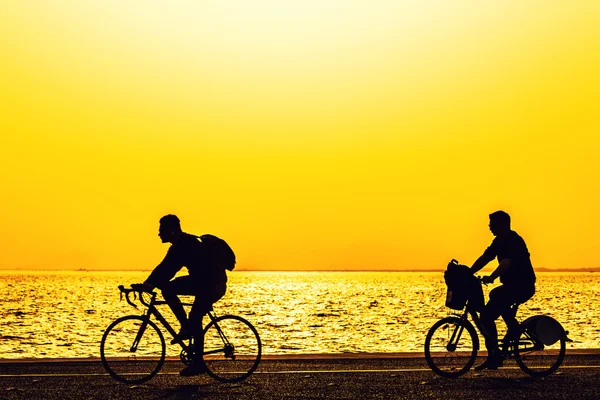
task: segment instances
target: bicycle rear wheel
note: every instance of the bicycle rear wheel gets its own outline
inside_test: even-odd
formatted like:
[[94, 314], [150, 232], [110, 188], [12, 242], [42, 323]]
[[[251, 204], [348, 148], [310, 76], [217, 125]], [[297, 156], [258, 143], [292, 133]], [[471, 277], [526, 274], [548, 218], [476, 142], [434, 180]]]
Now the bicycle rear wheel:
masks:
[[262, 348], [259, 334], [250, 322], [241, 317], [230, 315], [225, 315], [212, 320], [206, 327], [204, 331], [204, 342], [203, 361], [207, 368], [208, 375], [221, 382], [239, 382], [251, 375], [257, 367], [260, 361]]
[[519, 366], [523, 371], [532, 376], [539, 377], [547, 376], [555, 372], [563, 362], [566, 350], [566, 341], [564, 337], [560, 338], [554, 343], [550, 345], [546, 345], [526, 331], [521, 334], [518, 344], [515, 349], [516, 361]]
[[430, 329], [426, 337], [425, 344], [425, 357], [428, 365], [435, 373], [443, 377], [450, 378], [456, 378], [466, 373], [473, 365], [477, 356], [478, 344], [477, 334], [471, 324], [455, 317], [447, 317], [435, 323]]
[[164, 363], [166, 347], [163, 335], [154, 323], [145, 317], [137, 316], [127, 316], [118, 319], [111, 323], [104, 333], [101, 342], [100, 350], [102, 363], [107, 372], [116, 380], [126, 383], [140, 383], [148, 380], [158, 373]]

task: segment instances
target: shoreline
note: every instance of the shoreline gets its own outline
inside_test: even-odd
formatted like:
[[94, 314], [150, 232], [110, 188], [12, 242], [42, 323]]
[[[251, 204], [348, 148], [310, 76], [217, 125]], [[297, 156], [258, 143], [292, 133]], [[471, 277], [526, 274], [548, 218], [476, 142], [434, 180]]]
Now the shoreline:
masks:
[[[397, 353], [318, 353], [296, 354], [262, 354], [261, 360], [285, 361], [302, 360], [370, 360], [374, 359], [378, 360], [389, 359], [424, 359], [424, 354], [421, 352], [401, 352]], [[80, 358], [0, 358], [0, 364], [21, 363], [75, 363], [79, 362], [86, 363], [95, 363], [101, 361], [100, 357], [84, 357]], [[596, 356], [600, 355], [600, 348], [590, 348], [588, 349], [566, 349], [566, 356]], [[172, 357], [166, 357], [166, 361], [178, 361], [179, 357], [174, 356]]]

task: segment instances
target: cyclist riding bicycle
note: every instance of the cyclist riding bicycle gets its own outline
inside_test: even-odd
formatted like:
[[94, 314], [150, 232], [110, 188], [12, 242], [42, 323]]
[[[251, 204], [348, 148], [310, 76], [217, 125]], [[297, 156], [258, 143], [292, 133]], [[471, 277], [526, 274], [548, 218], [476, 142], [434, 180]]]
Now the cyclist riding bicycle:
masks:
[[[226, 291], [227, 276], [224, 269], [212, 268], [208, 261], [206, 251], [198, 237], [182, 231], [179, 218], [171, 214], [161, 217], [159, 224], [159, 236], [163, 243], [172, 243], [164, 259], [152, 272], [141, 287], [146, 291], [152, 291], [155, 287], [160, 289], [165, 300], [182, 326], [178, 335], [173, 339], [172, 344], [193, 337], [195, 338], [195, 350], [191, 357], [191, 363], [179, 373], [183, 376], [191, 376], [200, 374], [204, 372], [204, 368], [200, 358], [194, 355], [202, 353], [203, 338], [202, 321], [204, 316], [211, 308], [214, 303], [223, 297]], [[184, 309], [177, 295], [194, 295], [195, 299], [188, 318]], [[188, 268], [189, 275], [172, 279], [179, 270], [184, 266]]]
[[503, 362], [498, 345], [498, 335], [495, 321], [499, 316], [503, 317], [508, 329], [505, 341], [519, 334], [518, 322], [515, 317], [515, 312], [510, 308], [514, 304], [522, 304], [528, 300], [534, 295], [536, 277], [530, 259], [530, 254], [524, 241], [510, 226], [510, 217], [505, 211], [497, 211], [489, 215], [490, 220], [489, 227], [495, 238], [491, 244], [471, 267], [471, 272], [475, 274], [496, 257], [499, 263], [498, 267], [488, 276], [483, 277], [483, 283], [493, 283], [498, 276], [502, 285], [492, 290], [489, 295], [489, 300], [481, 313], [481, 321], [485, 336], [485, 343], [488, 353], [487, 359], [481, 364], [474, 370], [495, 369], [502, 366]]

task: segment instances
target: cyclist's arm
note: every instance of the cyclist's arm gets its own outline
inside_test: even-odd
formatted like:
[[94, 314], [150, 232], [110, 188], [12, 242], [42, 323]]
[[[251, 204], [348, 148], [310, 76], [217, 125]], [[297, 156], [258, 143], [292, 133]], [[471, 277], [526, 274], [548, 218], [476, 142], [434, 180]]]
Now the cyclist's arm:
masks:
[[503, 275], [511, 264], [511, 260], [508, 258], [504, 258], [500, 263], [496, 269], [494, 270], [490, 276], [490, 278], [493, 282], [496, 278], [503, 276]]
[[492, 246], [491, 246], [486, 249], [486, 250], [483, 255], [480, 256], [474, 263], [471, 268], [471, 272], [474, 274], [476, 273], [486, 266], [489, 262], [493, 260], [495, 256]]
[[178, 258], [174, 252], [172, 246], [167, 253], [165, 257], [161, 263], [154, 269], [148, 278], [144, 281], [144, 285], [155, 287], [159, 287], [161, 283], [169, 282], [175, 275], [183, 266], [179, 261], [178, 263]]

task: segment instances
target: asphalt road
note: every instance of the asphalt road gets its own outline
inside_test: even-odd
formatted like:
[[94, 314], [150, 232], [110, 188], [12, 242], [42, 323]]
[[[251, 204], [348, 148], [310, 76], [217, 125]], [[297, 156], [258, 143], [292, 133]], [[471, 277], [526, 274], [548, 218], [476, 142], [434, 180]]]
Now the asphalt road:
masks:
[[327, 358], [287, 359], [278, 358], [263, 360], [255, 374], [242, 383], [234, 384], [220, 383], [205, 375], [184, 379], [177, 374], [182, 364], [176, 361], [167, 362], [159, 375], [142, 385], [128, 385], [117, 382], [107, 375], [99, 361], [85, 361], [65, 360], [52, 362], [42, 361], [14, 362], [6, 360], [0, 362], [0, 399], [184, 399], [408, 399], [528, 399], [570, 399], [600, 399], [600, 355], [572, 355], [568, 354], [563, 365], [556, 374], [545, 378], [531, 378], [524, 374], [513, 361], [508, 361], [503, 369], [482, 373], [470, 372], [463, 377], [454, 380], [437, 377], [427, 367], [422, 357], [372, 358], [365, 356], [358, 358], [331, 357]]

